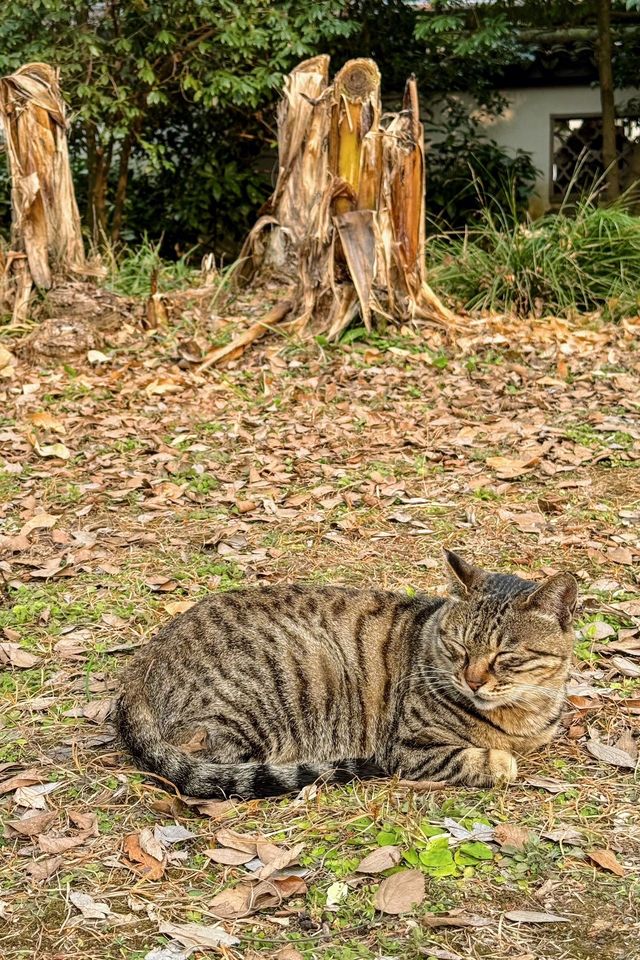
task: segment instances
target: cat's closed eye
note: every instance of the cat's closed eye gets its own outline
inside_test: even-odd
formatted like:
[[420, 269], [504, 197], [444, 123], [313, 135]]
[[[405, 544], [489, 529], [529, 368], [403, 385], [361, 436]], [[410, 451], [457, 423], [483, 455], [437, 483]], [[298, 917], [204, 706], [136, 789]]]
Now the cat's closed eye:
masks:
[[514, 670], [520, 668], [529, 668], [531, 661], [530, 657], [509, 653], [500, 654], [499, 652], [494, 661], [494, 664], [497, 669], [504, 670]]
[[467, 650], [464, 645], [448, 634], [441, 634], [439, 639], [442, 650], [452, 661], [459, 662], [468, 663], [469, 659], [469, 655]]
[[505, 673], [514, 673], [533, 672], [539, 669], [556, 669], [563, 660], [563, 658], [557, 655], [549, 653], [537, 653], [535, 656], [524, 652], [520, 654], [508, 652], [510, 653], [499, 653], [494, 662], [494, 667], [496, 672]]

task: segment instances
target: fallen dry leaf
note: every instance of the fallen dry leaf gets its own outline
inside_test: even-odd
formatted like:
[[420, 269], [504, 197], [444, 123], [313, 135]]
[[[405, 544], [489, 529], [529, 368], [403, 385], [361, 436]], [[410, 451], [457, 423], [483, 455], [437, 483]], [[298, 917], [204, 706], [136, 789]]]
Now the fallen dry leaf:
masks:
[[114, 701], [112, 697], [107, 699], [91, 701], [82, 708], [82, 716], [86, 719], [98, 725], [103, 724], [109, 716], [114, 706]]
[[222, 819], [227, 815], [236, 810], [237, 804], [231, 800], [205, 800], [197, 798], [187, 797], [183, 797], [182, 800], [186, 805], [194, 809], [201, 815], [210, 817], [215, 820]]
[[53, 783], [35, 784], [28, 786], [22, 786], [17, 789], [14, 795], [14, 802], [19, 806], [42, 810], [46, 810], [46, 796], [57, 789], [62, 785], [58, 781]]
[[[16, 790], [22, 787], [29, 786], [42, 782], [45, 778], [34, 769], [30, 768], [14, 775], [0, 783], [0, 795]], [[11, 766], [15, 766], [13, 763]]]
[[173, 379], [167, 377], [163, 378], [157, 378], [153, 380], [146, 386], [145, 391], [148, 396], [164, 395], [182, 392], [184, 388], [184, 384], [180, 383]]
[[303, 955], [293, 946], [288, 945], [279, 949], [273, 956], [273, 960], [304, 960]]
[[[159, 843], [160, 860], [142, 848], [139, 834], [133, 833], [124, 838], [123, 850], [128, 859], [124, 861], [129, 868], [148, 880], [158, 880], [163, 876], [166, 865], [166, 860], [162, 848]], [[147, 827], [148, 833], [152, 838], [151, 832]]]
[[233, 946], [240, 943], [239, 939], [227, 933], [221, 925], [206, 925], [192, 923], [180, 925], [162, 921], [159, 926], [159, 932], [176, 940], [188, 948], [216, 948], [222, 946]]
[[274, 874], [298, 862], [298, 858], [304, 847], [304, 843], [300, 843], [289, 849], [282, 848], [272, 844], [258, 841], [256, 845], [256, 853], [258, 857], [264, 864], [263, 868], [258, 871], [256, 875], [260, 880], [266, 880]]
[[30, 811], [22, 818], [17, 820], [12, 820], [7, 822], [7, 826], [15, 833], [25, 837], [32, 837], [41, 834], [57, 816], [57, 812], [34, 813]]
[[306, 894], [308, 889], [304, 880], [296, 875], [280, 878], [271, 877], [251, 887], [250, 904], [251, 912], [278, 907], [283, 901], [292, 897]]
[[631, 769], [635, 769], [636, 761], [629, 753], [617, 747], [607, 745], [595, 740], [589, 740], [586, 745], [588, 752], [597, 759], [612, 765]]
[[37, 840], [39, 848], [43, 853], [54, 854], [60, 854], [83, 845], [90, 835], [86, 833], [80, 833], [72, 837], [56, 837], [49, 835], [40, 835]]
[[227, 828], [223, 828], [216, 833], [215, 838], [220, 845], [244, 852], [256, 857], [257, 851], [257, 843], [260, 838], [254, 837], [236, 832]]
[[59, 856], [33, 862], [27, 866], [26, 871], [33, 881], [37, 883], [43, 882], [53, 876], [61, 867], [64, 861], [62, 857]]
[[168, 601], [164, 606], [165, 611], [172, 616], [183, 613], [190, 609], [195, 605], [196, 601], [190, 600], [181, 600], [177, 601]]
[[70, 891], [69, 896], [69, 900], [82, 914], [85, 919], [103, 919], [111, 914], [111, 910], [107, 903], [97, 902], [89, 895], [81, 892]]
[[634, 560], [632, 551], [626, 547], [619, 546], [617, 547], [608, 549], [605, 554], [609, 560], [615, 563], [627, 565], [633, 565]]
[[580, 831], [572, 827], [559, 827], [553, 830], [542, 832], [541, 836], [544, 838], [560, 844], [565, 843], [572, 845], [584, 845], [584, 836]]
[[376, 874], [384, 871], [399, 864], [402, 857], [402, 853], [399, 847], [388, 845], [374, 850], [361, 861], [356, 868], [356, 872], [368, 874]]
[[256, 509], [258, 505], [255, 501], [247, 500], [236, 500], [236, 507], [239, 513], [242, 514], [251, 512]]
[[334, 907], [343, 902], [347, 899], [351, 890], [348, 884], [342, 881], [336, 881], [329, 886], [326, 895], [326, 907]]
[[377, 890], [374, 902], [375, 908], [384, 913], [396, 915], [411, 911], [415, 906], [421, 903], [425, 896], [425, 877], [420, 871], [411, 869], [398, 872], [384, 879]]
[[274, 887], [281, 899], [287, 899], [294, 896], [303, 895], [307, 892], [307, 886], [303, 878], [298, 876], [293, 875], [280, 878], [272, 878], [267, 881], [261, 882], [256, 889], [261, 890], [268, 891], [270, 887]]
[[446, 914], [426, 914], [420, 918], [420, 922], [421, 926], [431, 929], [444, 928], [444, 927], [455, 928], [474, 927], [476, 928], [491, 925], [492, 920], [473, 914], [468, 914], [462, 909], [453, 910]]
[[155, 836], [153, 831], [147, 827], [140, 831], [138, 835], [138, 840], [141, 850], [157, 861], [162, 861], [165, 856], [163, 846], [159, 839]]
[[640, 617], [640, 600], [629, 600], [625, 601], [620, 601], [612, 603], [611, 605], [614, 609], [631, 617]]
[[212, 898], [209, 904], [209, 910], [212, 915], [220, 919], [235, 919], [246, 916], [251, 912], [250, 907], [251, 897], [249, 885], [244, 884], [238, 887], [224, 890]]
[[597, 641], [601, 641], [615, 635], [615, 628], [605, 621], [596, 621], [589, 624], [579, 632], [586, 639]]
[[99, 834], [97, 815], [92, 812], [85, 813], [77, 811], [70, 810], [68, 815], [71, 822], [77, 827], [89, 836], [97, 837]]
[[197, 835], [186, 828], [179, 824], [174, 824], [165, 826], [156, 825], [153, 832], [154, 838], [162, 847], [165, 847], [188, 840], [195, 839]]
[[302, 895], [307, 892], [307, 885], [301, 877], [291, 876], [280, 879], [272, 878], [254, 883], [243, 883], [236, 887], [222, 891], [211, 900], [209, 905], [211, 913], [219, 919], [236, 919], [248, 916], [261, 910], [279, 906], [283, 900], [288, 899], [293, 896]]
[[57, 418], [47, 411], [35, 411], [26, 416], [30, 423], [43, 429], [53, 431], [63, 435], [67, 432], [63, 423]]
[[628, 698], [620, 701], [620, 707], [630, 714], [636, 715], [640, 714], [640, 698]]
[[525, 784], [543, 789], [552, 794], [558, 794], [574, 788], [574, 785], [568, 782], [557, 781], [551, 778], [533, 776], [524, 781]]
[[27, 669], [34, 667], [40, 662], [41, 658], [27, 651], [20, 648], [18, 643], [0, 642], [0, 665], [9, 665], [16, 668]]
[[504, 918], [517, 923], [543, 924], [550, 923], [559, 923], [570, 922], [569, 918], [549, 913], [543, 912], [524, 910], [515, 910], [504, 913]]
[[55, 458], [63, 460], [69, 460], [71, 456], [71, 452], [66, 445], [60, 442], [42, 445], [34, 438], [33, 446], [38, 455], [43, 458]]
[[635, 662], [629, 658], [616, 655], [611, 658], [611, 665], [615, 667], [618, 671], [618, 672], [624, 676], [636, 679], [640, 677], [640, 662]]
[[254, 858], [254, 854], [238, 850], [231, 848], [222, 847], [218, 848], [207, 849], [203, 851], [204, 855], [214, 862], [219, 864], [232, 866], [245, 864]]
[[615, 748], [627, 753], [633, 760], [637, 762], [639, 753], [638, 744], [629, 729], [623, 731], [621, 735], [615, 743]]
[[525, 461], [502, 456], [496, 456], [485, 459], [486, 464], [495, 471], [497, 476], [502, 479], [514, 479], [521, 476], [532, 469], [537, 459]]
[[494, 830], [494, 837], [497, 843], [502, 847], [507, 846], [521, 851], [529, 841], [530, 842], [533, 836], [532, 831], [527, 828], [511, 823], [501, 823], [496, 826]]
[[4, 346], [0, 345], [0, 376], [9, 376], [8, 371], [17, 363], [15, 356], [8, 350]]
[[585, 852], [590, 859], [605, 870], [614, 874], [623, 878], [626, 874], [626, 870], [619, 862], [615, 854], [610, 849], [590, 849]]
[[144, 581], [149, 589], [154, 592], [171, 592], [178, 587], [178, 581], [163, 576], [149, 577]]
[[620, 631], [618, 639], [611, 641], [605, 646], [601, 647], [600, 652], [609, 653], [613, 651], [620, 652], [629, 656], [640, 657], [640, 637], [634, 629], [630, 631]]
[[46, 513], [40, 513], [27, 520], [19, 532], [18, 536], [23, 537], [28, 537], [33, 530], [40, 529], [51, 529], [60, 520], [59, 516]]
[[153, 949], [144, 955], [144, 960], [187, 960], [193, 952], [191, 948], [183, 948], [179, 947], [177, 941], [169, 941], [168, 945]]
[[92, 349], [87, 352], [87, 360], [90, 364], [94, 365], [98, 364], [98, 365], [107, 363], [110, 361], [110, 357], [100, 351], [95, 349]]

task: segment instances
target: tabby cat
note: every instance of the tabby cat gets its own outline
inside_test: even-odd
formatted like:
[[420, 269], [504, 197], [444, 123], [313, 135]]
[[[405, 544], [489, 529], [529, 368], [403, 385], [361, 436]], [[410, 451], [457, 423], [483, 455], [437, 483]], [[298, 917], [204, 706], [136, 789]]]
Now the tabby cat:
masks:
[[[573, 576], [561, 572], [539, 584], [513, 576], [487, 573], [450, 552], [446, 556], [452, 587], [448, 598], [332, 586], [268, 586], [209, 596], [162, 628], [156, 638], [138, 652], [125, 675], [116, 715], [120, 737], [140, 766], [173, 783], [184, 794], [201, 797], [225, 796], [262, 797], [294, 791], [318, 779], [341, 782], [357, 777], [397, 775], [409, 779], [431, 779], [478, 786], [513, 780], [518, 772], [515, 757], [547, 743], [555, 733], [563, 711], [564, 691], [573, 644], [572, 620], [578, 593]], [[196, 730], [204, 735], [204, 755], [183, 747]]]

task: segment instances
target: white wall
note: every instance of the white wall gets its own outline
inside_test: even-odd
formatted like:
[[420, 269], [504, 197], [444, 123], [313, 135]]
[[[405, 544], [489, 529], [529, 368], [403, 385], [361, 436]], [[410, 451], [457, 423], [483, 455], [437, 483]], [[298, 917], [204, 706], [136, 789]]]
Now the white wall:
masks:
[[[551, 151], [551, 117], [555, 115], [577, 116], [601, 113], [599, 89], [597, 87], [579, 86], [538, 87], [500, 91], [510, 104], [504, 114], [498, 118], [481, 117], [486, 127], [487, 135], [498, 143], [513, 150], [520, 148], [531, 153], [533, 162], [541, 173], [536, 189], [537, 197], [532, 206], [532, 212], [537, 213], [549, 207]], [[631, 98], [640, 96], [640, 90], [628, 89], [616, 91], [616, 103], [622, 105]], [[469, 98], [462, 96], [461, 101], [471, 103]]]

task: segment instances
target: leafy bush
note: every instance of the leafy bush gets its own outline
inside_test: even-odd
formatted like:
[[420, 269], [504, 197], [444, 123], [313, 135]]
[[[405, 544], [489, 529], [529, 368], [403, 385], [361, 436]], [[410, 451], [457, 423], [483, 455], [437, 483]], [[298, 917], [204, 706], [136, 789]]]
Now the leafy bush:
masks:
[[[479, 221], [487, 210], [495, 212], [509, 211], [517, 221], [525, 214], [529, 200], [534, 191], [537, 171], [528, 153], [519, 149], [512, 153], [486, 137], [480, 123], [468, 111], [468, 107], [453, 98], [448, 98], [441, 113], [440, 123], [428, 125], [426, 135], [429, 143], [427, 155], [427, 210], [429, 219], [439, 229], [463, 229]], [[498, 114], [505, 104], [496, 97], [491, 109]]]
[[573, 210], [550, 213], [534, 222], [515, 223], [511, 209], [497, 213], [490, 209], [483, 211], [480, 225], [463, 236], [435, 237], [428, 245], [430, 283], [442, 294], [450, 295], [470, 310], [515, 311], [526, 314], [543, 312], [566, 315], [574, 311], [606, 310], [614, 317], [635, 314], [640, 306], [640, 292], [637, 281], [640, 271], [640, 219], [629, 212], [623, 200], [614, 206], [598, 208], [593, 197], [586, 197]]

